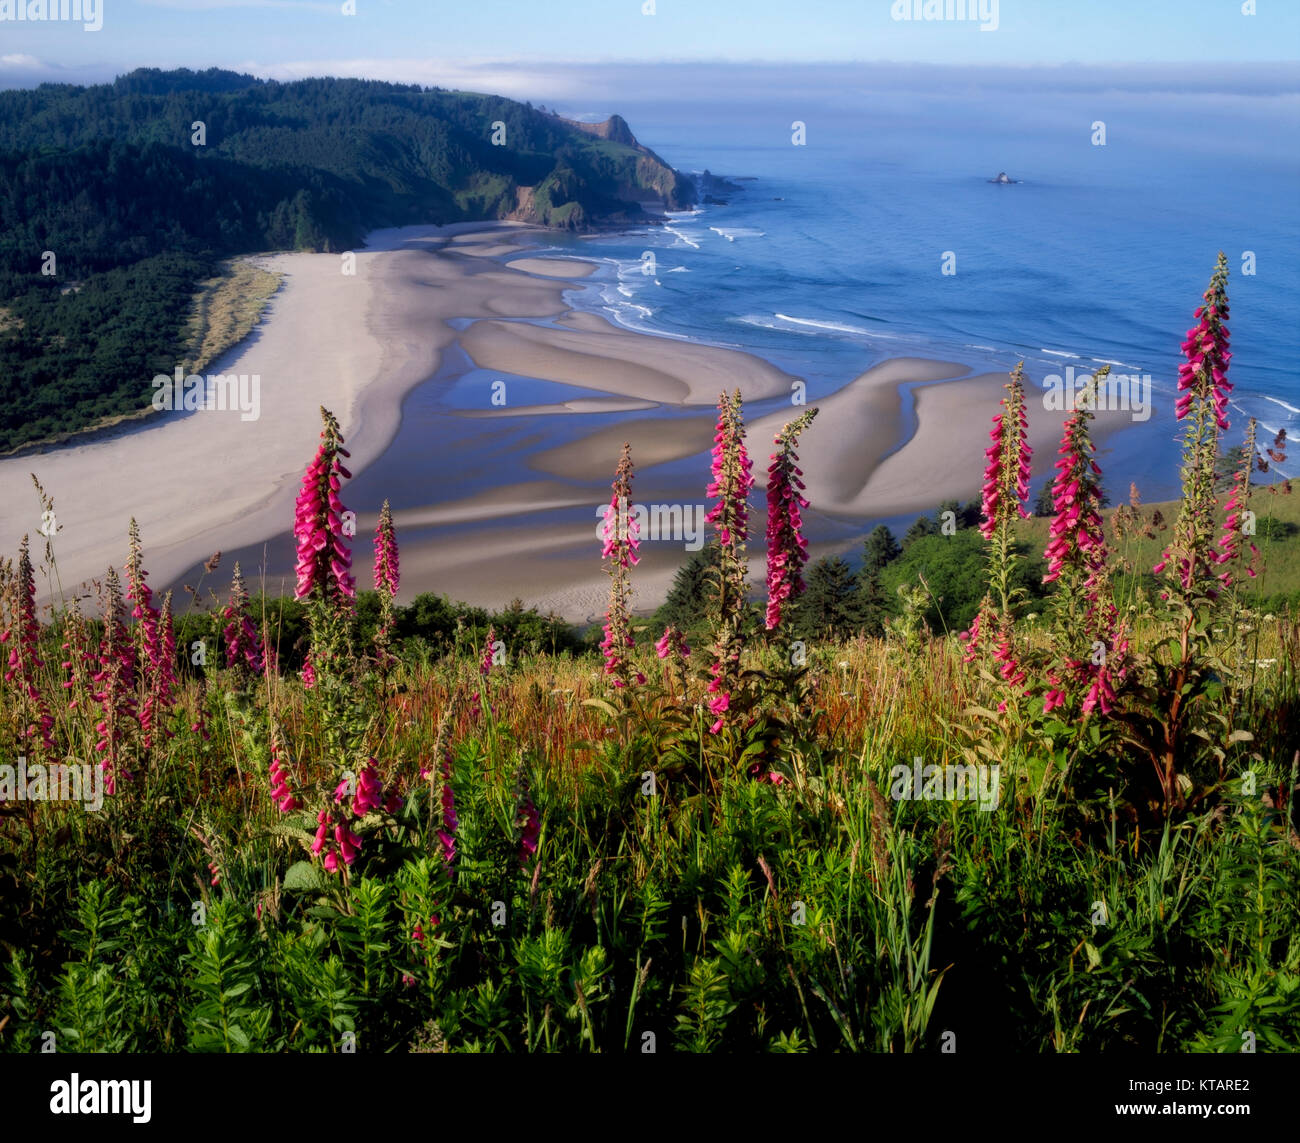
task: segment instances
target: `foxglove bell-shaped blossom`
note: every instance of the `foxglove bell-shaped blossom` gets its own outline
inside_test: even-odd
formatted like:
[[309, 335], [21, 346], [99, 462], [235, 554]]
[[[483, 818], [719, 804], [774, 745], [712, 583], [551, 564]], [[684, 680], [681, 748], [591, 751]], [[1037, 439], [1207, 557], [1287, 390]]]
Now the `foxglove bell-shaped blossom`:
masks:
[[771, 453], [767, 489], [768, 512], [767, 523], [767, 577], [768, 601], [765, 619], [766, 628], [771, 631], [779, 626], [784, 605], [801, 594], [805, 586], [801, 574], [808, 557], [808, 545], [802, 534], [801, 510], [810, 504], [801, 494], [805, 489], [797, 463], [795, 447], [799, 435], [812, 421], [819, 411], [814, 407], [785, 425], [773, 440], [779, 451]]

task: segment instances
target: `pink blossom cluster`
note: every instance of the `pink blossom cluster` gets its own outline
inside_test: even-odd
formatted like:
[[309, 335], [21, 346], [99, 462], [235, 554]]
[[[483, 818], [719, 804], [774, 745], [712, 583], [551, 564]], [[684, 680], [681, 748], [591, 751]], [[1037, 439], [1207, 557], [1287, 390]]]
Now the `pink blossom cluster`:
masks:
[[1208, 395], [1213, 403], [1216, 425], [1220, 431], [1228, 430], [1227, 407], [1233, 385], [1227, 378], [1228, 364], [1232, 356], [1229, 347], [1230, 335], [1225, 323], [1230, 315], [1223, 284], [1217, 274], [1206, 294], [1205, 304], [1193, 313], [1199, 320], [1198, 324], [1187, 331], [1187, 337], [1180, 347], [1187, 360], [1179, 366], [1178, 397], [1175, 404], [1176, 418], [1180, 420], [1187, 416], [1194, 398]]
[[339, 460], [350, 455], [344, 447], [336, 419], [322, 407], [321, 412], [325, 424], [317, 454], [304, 475], [296, 505], [294, 531], [298, 553], [296, 598], [302, 600], [318, 592], [323, 599], [354, 598], [355, 582], [350, 570], [351, 554], [344, 535], [343, 517], [346, 510], [339, 499], [341, 479], [350, 477], [350, 473]]
[[375, 538], [374, 588], [382, 597], [386, 595], [390, 600], [396, 597], [400, 579], [398, 546], [389, 502], [385, 500], [381, 510]]
[[602, 558], [607, 561], [611, 582], [610, 596], [600, 649], [604, 657], [603, 671], [615, 688], [624, 688], [634, 679], [638, 685], [646, 682], [642, 673], [630, 671], [627, 653], [634, 645], [630, 622], [630, 591], [629, 570], [638, 563], [639, 527], [636, 515], [628, 512], [633, 470], [629, 444], [624, 442], [612, 486], [611, 500], [604, 513]]
[[17, 591], [16, 615], [10, 615], [10, 624], [0, 635], [0, 644], [11, 644], [3, 676], [5, 683], [12, 683], [17, 676], [19, 686], [31, 705], [35, 717], [19, 734], [24, 738], [39, 735], [43, 749], [51, 752], [55, 749], [52, 735], [54, 721], [37, 684], [36, 671], [45, 664], [38, 654], [40, 625], [36, 615], [34, 573], [29, 554], [28, 539], [25, 535], [20, 546]]
[[712, 479], [706, 495], [719, 498], [705, 518], [714, 526], [720, 545], [720, 592], [716, 628], [715, 651], [708, 691], [715, 696], [708, 703], [710, 712], [718, 716], [709, 731], [715, 734], [725, 725], [738, 675], [743, 644], [740, 628], [747, 592], [747, 566], [745, 548], [748, 532], [748, 495], [753, 486], [752, 465], [745, 448], [741, 396], [738, 389], [732, 396], [724, 392], [719, 397], [719, 412], [712, 453]]
[[795, 451], [798, 435], [812, 420], [818, 410], [813, 408], [794, 421], [786, 424], [773, 440], [779, 451], [771, 454], [767, 486], [767, 578], [768, 600], [765, 618], [766, 629], [772, 630], [779, 626], [784, 605], [805, 590], [801, 572], [808, 559], [808, 544], [802, 533], [801, 509], [809, 507], [809, 501], [801, 495], [805, 488]]
[[[153, 743], [155, 723], [161, 714], [172, 707], [174, 701], [176, 641], [171, 605], [171, 593], [167, 592], [152, 640], [146, 646], [147, 693], [140, 715], [140, 723], [143, 734], [143, 744], [147, 750]], [[164, 735], [169, 738], [171, 733], [164, 729]]]
[[1018, 379], [1009, 388], [1012, 394], [1001, 401], [1005, 413], [995, 415], [990, 433], [990, 446], [985, 450], [986, 467], [982, 489], [982, 516], [980, 530], [985, 540], [991, 540], [1000, 521], [1010, 521], [1016, 512], [1023, 518], [1030, 518], [1025, 506], [1028, 497], [1031, 474], [1032, 450], [1028, 443], [1027, 414], [1022, 390]]
[[1106, 553], [1103, 528], [1099, 507], [1101, 492], [1096, 480], [1102, 472], [1091, 458], [1092, 446], [1087, 433], [1085, 412], [1077, 409], [1067, 421], [1058, 453], [1061, 457], [1056, 463], [1057, 474], [1053, 487], [1053, 507], [1055, 514], [1049, 533], [1049, 542], [1044, 554], [1049, 568], [1042, 581], [1048, 583], [1057, 580], [1068, 565], [1085, 571], [1089, 587], [1095, 582], [1095, 573], [1104, 564]]
[[225, 645], [227, 666], [233, 668], [242, 663], [255, 674], [261, 674], [264, 669], [266, 652], [261, 635], [247, 610], [248, 594], [242, 578], [240, 566], [236, 561], [234, 568], [230, 602], [222, 611], [222, 617], [226, 622], [223, 632], [223, 640]]
[[678, 630], [674, 624], [666, 627], [662, 636], [655, 644], [657, 656], [661, 659], [665, 659], [671, 656], [683, 659], [689, 657], [690, 650], [683, 633]]
[[383, 785], [372, 757], [356, 779], [356, 788], [347, 804], [351, 779], [345, 778], [335, 787], [334, 802], [338, 809], [323, 809], [317, 814], [318, 827], [311, 851], [318, 855], [324, 850], [323, 866], [327, 871], [333, 873], [338, 871], [340, 857], [346, 866], [352, 865], [360, 851], [362, 842], [350, 827], [367, 814], [384, 804]]
[[740, 393], [738, 389], [733, 397], [723, 392], [719, 398], [719, 413], [712, 452], [711, 481], [707, 489], [708, 497], [717, 497], [718, 501], [706, 516], [707, 521], [716, 527], [722, 547], [742, 550], [748, 534], [748, 495], [755, 482], [751, 473], [752, 467], [744, 443]]
[[109, 567], [101, 592], [103, 621], [103, 632], [98, 653], [98, 668], [91, 681], [99, 687], [94, 696], [104, 715], [95, 727], [100, 737], [94, 749], [105, 756], [100, 763], [105, 772], [105, 793], [115, 794], [121, 755], [129, 733], [129, 722], [137, 722], [134, 693], [136, 681], [134, 652], [126, 624], [126, 613], [116, 569]]
[[1114, 638], [1112, 649], [1092, 674], [1090, 686], [1084, 698], [1081, 709], [1083, 714], [1087, 715], [1096, 709], [1103, 715], [1109, 715], [1117, 701], [1114, 683], [1122, 678], [1124, 674], [1123, 666], [1129, 646], [1121, 628]]
[[[1256, 421], [1252, 418], [1249, 423], [1242, 463], [1235, 474], [1232, 489], [1225, 507], [1225, 517], [1222, 534], [1218, 542], [1218, 552], [1210, 555], [1216, 564], [1223, 565], [1239, 559], [1242, 553], [1242, 514], [1246, 511], [1250, 490], [1250, 475], [1256, 459], [1255, 443], [1256, 431]], [[1225, 588], [1232, 585], [1233, 575], [1231, 569], [1219, 573], [1218, 578]], [[1254, 578], [1258, 575], [1255, 566], [1248, 566], [1244, 569], [1249, 577]], [[1258, 549], [1253, 542], [1248, 545], [1253, 557], [1258, 555]]]
[[715, 696], [706, 704], [710, 712], [719, 716], [709, 729], [712, 734], [718, 734], [726, 723], [723, 717], [730, 708], [730, 692], [725, 689], [727, 676], [731, 673], [724, 669], [724, 660], [716, 659], [711, 666], [711, 679], [707, 686], [707, 692]]
[[[496, 638], [494, 626], [490, 626], [486, 638], [484, 652], [480, 663], [479, 672], [485, 684], [488, 681], [493, 670]], [[474, 691], [471, 700], [471, 714], [475, 719], [482, 715], [482, 699], [480, 691]], [[489, 702], [488, 707], [489, 713], [495, 713]]]
[[271, 795], [281, 813], [288, 813], [301, 808], [302, 803], [293, 793], [290, 786], [291, 772], [281, 757], [281, 749], [278, 740], [273, 740], [271, 747], [271, 761], [269, 769], [271, 784]]
[[441, 768], [442, 774], [442, 785], [440, 801], [442, 821], [436, 835], [441, 845], [444, 860], [449, 867], [454, 865], [456, 850], [456, 834], [458, 827], [452, 778], [451, 762], [449, 757], [443, 760]]
[[126, 566], [127, 582], [127, 600], [134, 604], [130, 615], [135, 619], [135, 636], [138, 648], [139, 666], [145, 686], [145, 699], [139, 710], [138, 719], [142, 734], [142, 743], [147, 751], [153, 744], [155, 725], [158, 719], [173, 703], [175, 640], [168, 596], [165, 621], [162, 612], [152, 604], [153, 593], [147, 582], [147, 572], [142, 565], [142, 550], [137, 522], [132, 518], [129, 529], [129, 558]]
[[318, 828], [310, 851], [318, 855], [324, 850], [323, 866], [330, 873], [338, 872], [340, 856], [345, 865], [351, 866], [360, 852], [361, 842], [345, 821], [337, 820], [329, 810], [323, 809], [317, 814]]

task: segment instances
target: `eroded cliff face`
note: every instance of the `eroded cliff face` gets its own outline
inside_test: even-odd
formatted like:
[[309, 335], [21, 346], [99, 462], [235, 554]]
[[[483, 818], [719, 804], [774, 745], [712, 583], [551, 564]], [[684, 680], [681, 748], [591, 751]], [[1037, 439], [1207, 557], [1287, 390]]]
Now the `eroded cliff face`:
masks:
[[600, 124], [563, 120], [567, 124], [586, 134], [633, 150], [637, 153], [631, 169], [625, 169], [627, 156], [610, 174], [616, 179], [615, 196], [630, 202], [653, 201], [670, 210], [686, 209], [695, 202], [695, 187], [691, 179], [675, 170], [658, 155], [637, 141], [628, 124], [621, 116], [615, 114]]
[[645, 150], [636, 140], [629, 126], [621, 116], [615, 114], [602, 123], [586, 123], [569, 120], [564, 120], [585, 133], [604, 139]]

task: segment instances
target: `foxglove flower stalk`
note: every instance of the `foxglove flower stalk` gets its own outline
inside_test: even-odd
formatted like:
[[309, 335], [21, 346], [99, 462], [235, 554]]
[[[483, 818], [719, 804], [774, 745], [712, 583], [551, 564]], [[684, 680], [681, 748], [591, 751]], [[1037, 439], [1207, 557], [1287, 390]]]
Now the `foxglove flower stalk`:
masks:
[[317, 815], [318, 827], [311, 849], [313, 853], [319, 855], [323, 852], [322, 865], [331, 874], [340, 870], [340, 856], [344, 866], [351, 866], [360, 852], [361, 842], [352, 830], [348, 822], [340, 818], [337, 811], [322, 809]]
[[1090, 684], [1082, 704], [1081, 711], [1085, 716], [1097, 709], [1104, 717], [1109, 715], [1118, 701], [1113, 684], [1123, 678], [1125, 661], [1129, 647], [1125, 625], [1120, 623], [1113, 636], [1111, 649], [1092, 674]]
[[352, 801], [352, 812], [359, 819], [368, 813], [380, 807], [384, 803], [383, 787], [373, 757], [362, 770], [357, 780], [357, 789]]
[[310, 601], [311, 646], [309, 650], [311, 670], [303, 672], [305, 685], [323, 684], [330, 692], [343, 680], [344, 671], [351, 658], [349, 651], [356, 585], [350, 569], [352, 556], [346, 539], [353, 534], [350, 524], [353, 517], [338, 498], [342, 480], [352, 475], [339, 459], [348, 457], [336, 418], [321, 406], [324, 425], [317, 454], [305, 473], [296, 506], [294, 531], [298, 552], [296, 598]]
[[814, 407], [785, 425], [773, 440], [779, 451], [770, 455], [767, 489], [767, 577], [768, 599], [765, 621], [767, 630], [773, 630], [780, 625], [783, 605], [801, 595], [805, 586], [801, 574], [808, 557], [808, 544], [803, 536], [801, 511], [810, 504], [801, 494], [805, 490], [795, 448], [800, 433], [811, 424], [819, 409]]
[[[480, 663], [479, 672], [483, 682], [484, 691], [494, 668], [496, 636], [494, 626], [490, 625], [486, 638], [483, 656]], [[471, 700], [471, 716], [476, 719], [482, 715], [482, 695], [480, 691], [474, 691]], [[489, 713], [495, 713], [489, 701], [488, 706]]]
[[1230, 334], [1225, 324], [1230, 314], [1226, 292], [1228, 270], [1226, 257], [1221, 252], [1203, 303], [1194, 313], [1199, 323], [1187, 331], [1187, 337], [1180, 347], [1187, 360], [1179, 368], [1178, 397], [1175, 408], [1177, 420], [1186, 418], [1194, 401], [1209, 401], [1213, 407], [1216, 426], [1219, 431], [1226, 431], [1229, 426], [1226, 414], [1228, 402], [1233, 385], [1227, 378], [1227, 368], [1232, 355], [1229, 349]]
[[301, 808], [302, 803], [293, 793], [290, 785], [292, 774], [284, 758], [284, 747], [277, 731], [273, 731], [271, 746], [271, 759], [269, 773], [271, 784], [271, 795], [281, 813], [288, 813]]
[[[140, 720], [145, 750], [150, 749], [155, 741], [154, 729], [158, 721], [174, 704], [176, 642], [171, 602], [172, 594], [169, 590], [165, 595], [157, 623], [155, 637], [148, 649], [146, 666], [146, 697], [141, 711]], [[164, 730], [164, 737], [171, 737], [170, 732]]]
[[343, 443], [337, 419], [322, 406], [321, 411], [324, 427], [316, 456], [304, 475], [296, 506], [294, 531], [298, 553], [296, 598], [301, 601], [315, 594], [332, 602], [354, 598], [355, 582], [350, 570], [351, 554], [345, 539], [343, 519], [346, 511], [339, 498], [340, 480], [352, 476], [339, 460], [350, 456]]
[[263, 673], [266, 657], [262, 638], [247, 610], [249, 596], [242, 577], [240, 565], [236, 560], [233, 573], [230, 602], [223, 610], [222, 617], [226, 622], [223, 633], [228, 667], [239, 670], [247, 669], [257, 676]]
[[1087, 690], [1083, 715], [1097, 707], [1108, 714], [1115, 699], [1113, 683], [1122, 681], [1127, 640], [1120, 640], [1116, 630], [1117, 613], [1109, 589], [1109, 555], [1099, 508], [1101, 498], [1100, 469], [1093, 458], [1094, 449], [1089, 430], [1096, 390], [1110, 370], [1104, 365], [1078, 399], [1065, 425], [1053, 488], [1054, 517], [1044, 555], [1049, 567], [1043, 583], [1060, 581], [1053, 602], [1057, 656], [1046, 671], [1048, 688], [1044, 697], [1044, 713], [1065, 705], [1080, 690]]
[[732, 397], [723, 392], [719, 398], [719, 412], [712, 453], [712, 480], [707, 490], [708, 497], [717, 497], [717, 502], [706, 517], [716, 531], [720, 547], [720, 569], [713, 659], [709, 692], [715, 696], [709, 703], [711, 712], [719, 716], [709, 729], [711, 733], [718, 733], [726, 723], [732, 694], [738, 684], [744, 640], [742, 629], [746, 604], [748, 567], [745, 552], [748, 530], [748, 495], [754, 483], [745, 446], [741, 395], [737, 389]]
[[[452, 778], [452, 754], [450, 748], [451, 729], [458, 704], [458, 695], [453, 693], [440, 718], [433, 748], [433, 761], [427, 769], [422, 769], [421, 776], [431, 782], [427, 829], [435, 833], [441, 847], [444, 861], [450, 870], [453, 866], [456, 852], [455, 840], [458, 827]], [[439, 807], [440, 817], [438, 828], [434, 830], [434, 806]]]
[[1168, 598], [1171, 592], [1215, 598], [1221, 586], [1213, 570], [1219, 562], [1213, 549], [1215, 523], [1214, 471], [1220, 432], [1228, 428], [1227, 403], [1232, 387], [1225, 376], [1231, 356], [1228, 347], [1227, 260], [1221, 252], [1201, 306], [1194, 312], [1199, 321], [1181, 345], [1187, 360], [1179, 369], [1179, 396], [1176, 406], [1177, 419], [1188, 421], [1183, 438], [1182, 498], [1171, 541], [1152, 572], [1165, 575], [1168, 586], [1161, 598]]
[[150, 662], [156, 653], [158, 630], [159, 611], [152, 606], [152, 591], [147, 583], [147, 573], [142, 566], [142, 547], [137, 523], [133, 517], [129, 524], [129, 555], [126, 567], [127, 601], [135, 604], [130, 614], [136, 621], [134, 632], [140, 674], [147, 673]]
[[8, 644], [9, 651], [3, 677], [6, 683], [16, 682], [22, 710], [20, 737], [29, 740], [38, 739], [43, 752], [53, 753], [55, 748], [52, 736], [54, 722], [44, 698], [37, 684], [37, 670], [45, 664], [39, 656], [40, 625], [36, 614], [34, 572], [30, 557], [28, 536], [24, 535], [20, 545], [17, 577], [10, 586], [16, 597], [10, 594], [7, 600], [8, 623], [0, 639], [0, 644]]
[[1017, 559], [1014, 549], [1014, 525], [1017, 518], [1026, 518], [1032, 453], [1029, 442], [1022, 362], [1019, 362], [1005, 386], [1009, 394], [1001, 401], [1003, 412], [993, 417], [982, 491], [982, 515], [980, 531], [990, 549], [988, 587], [970, 629], [960, 634], [965, 646], [964, 662], [972, 662], [977, 656], [982, 637], [993, 636], [996, 648], [994, 655], [1004, 680], [1011, 685], [1020, 685], [1026, 675], [1020, 670], [1014, 649], [1014, 608], [1018, 593], [1010, 584]]
[[439, 798], [441, 813], [441, 826], [437, 831], [437, 837], [442, 848], [443, 859], [449, 868], [454, 866], [456, 851], [456, 835], [458, 827], [452, 778], [451, 759], [447, 755], [439, 769], [441, 777], [441, 788]]
[[61, 665], [68, 674], [61, 687], [71, 693], [67, 705], [67, 709], [76, 709], [83, 700], [91, 696], [91, 677], [97, 669], [97, 657], [91, 646], [90, 638], [78, 600], [74, 597], [64, 619], [64, 641], [61, 649], [68, 655]]
[[526, 868], [529, 860], [536, 854], [540, 832], [540, 817], [533, 800], [521, 766], [517, 779], [515, 799], [516, 807], [514, 825], [519, 837], [519, 846], [518, 855], [521, 868]]
[[152, 605], [152, 592], [147, 582], [147, 573], [143, 567], [142, 547], [137, 522], [132, 518], [129, 527], [129, 556], [126, 568], [128, 601], [134, 604], [131, 614], [135, 620], [134, 635], [139, 676], [144, 685], [145, 696], [138, 715], [144, 750], [149, 751], [154, 743], [154, 728], [158, 720], [172, 704], [172, 689], [174, 682], [174, 633], [170, 635], [171, 647], [170, 653], [166, 646], [168, 636], [164, 633], [161, 612]]
[[386, 498], [382, 506], [375, 536], [374, 584], [380, 603], [380, 619], [375, 638], [376, 656], [382, 670], [386, 670], [393, 660], [388, 650], [393, 622], [393, 604], [399, 588], [399, 553], [390, 503]]
[[[1068, 571], [1070, 586], [1082, 586], [1085, 592], [1095, 588], [1100, 571], [1105, 567], [1107, 551], [1099, 508], [1101, 492], [1098, 480], [1101, 470], [1092, 458], [1094, 450], [1087, 426], [1093, 415], [1082, 400], [1066, 422], [1056, 464], [1057, 473], [1053, 486], [1054, 517], [1049, 532], [1049, 542], [1043, 554], [1049, 567], [1042, 582], [1051, 584]], [[1098, 383], [1108, 370], [1105, 365], [1097, 375]]]
[[604, 656], [604, 672], [616, 688], [626, 687], [634, 676], [637, 683], [644, 683], [644, 676], [631, 670], [627, 658], [628, 649], [635, 645], [630, 628], [629, 600], [630, 592], [629, 569], [637, 564], [639, 540], [637, 519], [629, 510], [633, 470], [629, 444], [624, 442], [613, 482], [611, 500], [604, 513], [602, 558], [607, 561], [611, 587], [601, 650]]
[[674, 625], [670, 625], [665, 628], [662, 638], [655, 643], [656, 653], [661, 660], [672, 656], [679, 659], [684, 659], [690, 656], [690, 650], [684, 635]]
[[399, 554], [390, 502], [386, 499], [382, 506], [375, 537], [374, 587], [382, 599], [386, 596], [390, 601], [395, 598], [399, 587]]
[[105, 793], [116, 794], [117, 779], [129, 777], [123, 766], [129, 741], [131, 723], [137, 723], [135, 699], [135, 656], [126, 623], [126, 610], [116, 569], [110, 566], [100, 593], [103, 618], [103, 633], [100, 644], [98, 670], [91, 678], [98, 687], [94, 697], [101, 707], [102, 717], [96, 728], [100, 736], [95, 749], [103, 756], [100, 763], [105, 775]]
[[[1256, 420], [1251, 418], [1248, 424], [1242, 462], [1234, 476], [1232, 489], [1226, 505], [1223, 532], [1218, 543], [1219, 552], [1214, 557], [1217, 565], [1230, 564], [1241, 559], [1242, 551], [1242, 516], [1248, 509], [1251, 488], [1250, 477], [1256, 461]], [[1234, 580], [1231, 568], [1218, 574], [1218, 578], [1225, 588], [1231, 586]], [[1246, 574], [1252, 578], [1258, 574], [1253, 564], [1245, 567]], [[1253, 557], [1259, 553], [1253, 541], [1249, 546]]]

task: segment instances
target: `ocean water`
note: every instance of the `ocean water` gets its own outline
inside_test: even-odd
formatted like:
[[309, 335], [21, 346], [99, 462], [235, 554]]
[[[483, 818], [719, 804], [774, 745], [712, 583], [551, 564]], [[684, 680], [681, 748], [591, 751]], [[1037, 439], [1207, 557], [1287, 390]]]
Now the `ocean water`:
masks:
[[[1194, 96], [1125, 98], [1074, 93], [1051, 96], [949, 96], [864, 100], [862, 109], [841, 107], [640, 105], [623, 112], [640, 140], [677, 168], [743, 180], [724, 204], [669, 216], [665, 224], [617, 235], [556, 240], [551, 250], [600, 260], [601, 269], [569, 298], [632, 329], [744, 348], [808, 380], [811, 402], [888, 356], [910, 355], [955, 360], [981, 370], [1008, 371], [1021, 359], [1032, 380], [1111, 365], [1113, 373], [1150, 375], [1153, 413], [1110, 441], [1108, 465], [1113, 490], [1137, 479], [1148, 501], [1176, 495], [1177, 430], [1172, 411], [1181, 343], [1221, 249], [1229, 260], [1234, 393], [1231, 444], [1252, 415], [1265, 433], [1300, 432], [1300, 117], [1291, 101], [1216, 101]], [[794, 118], [804, 121], [806, 144], [792, 144]], [[1092, 144], [1097, 120], [1106, 123], [1106, 145]], [[1021, 181], [1010, 186], [989, 183], [1000, 170]], [[955, 275], [941, 273], [946, 252], [955, 257]]]

